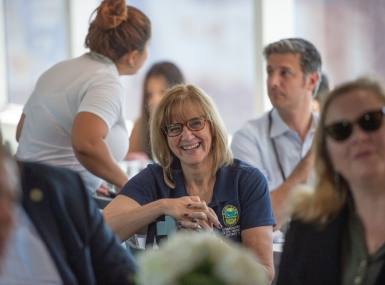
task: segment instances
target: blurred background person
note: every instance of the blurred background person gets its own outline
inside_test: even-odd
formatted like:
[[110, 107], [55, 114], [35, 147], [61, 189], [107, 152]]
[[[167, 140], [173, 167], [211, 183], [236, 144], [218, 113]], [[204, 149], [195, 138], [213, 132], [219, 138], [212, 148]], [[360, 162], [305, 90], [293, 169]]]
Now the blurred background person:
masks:
[[65, 167], [80, 173], [89, 191], [108, 196], [108, 189], [102, 181], [107, 181], [120, 189], [128, 180], [127, 174], [120, 168], [117, 162], [124, 159], [128, 149], [128, 134], [125, 123], [124, 107], [125, 93], [118, 76], [135, 74], [146, 61], [151, 34], [151, 25], [149, 19], [138, 9], [126, 5], [124, 0], [104, 0], [95, 11], [97, 15], [91, 23], [84, 43], [91, 51], [79, 57], [58, 63], [48, 70], [38, 79], [35, 89], [26, 104], [17, 127], [16, 138], [19, 142], [16, 156], [23, 161], [35, 161], [57, 166]]
[[271, 205], [268, 185], [266, 179], [259, 170], [233, 158], [228, 143], [228, 135], [218, 111], [212, 99], [202, 90], [192, 85], [179, 84], [168, 90], [151, 116], [150, 130], [152, 153], [158, 163], [150, 164], [126, 184], [120, 193], [102, 212], [107, 223], [123, 242], [162, 215], [168, 215], [175, 219], [178, 225], [177, 230], [204, 230], [212, 232], [214, 227], [221, 230], [221, 235], [240, 243], [258, 256], [270, 281], [274, 277], [272, 230], [275, 222]]
[[284, 245], [277, 284], [293, 285], [308, 284], [385, 284], [385, 125], [384, 121], [385, 107], [385, 92], [377, 82], [367, 79], [361, 79], [341, 85], [333, 90], [326, 99], [315, 138], [316, 150], [315, 166], [317, 177], [314, 191], [305, 190], [296, 192], [293, 219]]
[[149, 132], [149, 121], [150, 115], [165, 93], [165, 91], [173, 85], [185, 82], [184, 77], [180, 69], [173, 62], [163, 61], [154, 64], [146, 74], [143, 86], [143, 92], [141, 112], [141, 116], [135, 123], [130, 136], [129, 143], [129, 148], [126, 160], [145, 160], [152, 159]]
[[[16, 174], [17, 172], [17, 168], [10, 156], [1, 145], [0, 147], [0, 277], [2, 270], [2, 262], [6, 249], [7, 244], [9, 241], [14, 224], [15, 218], [15, 211], [16, 205], [20, 197], [20, 185], [18, 177]], [[1, 138], [1, 131], [0, 134], [0, 141], [2, 141]]]
[[321, 73], [321, 81], [320, 81], [318, 89], [312, 101], [312, 108], [313, 112], [320, 113], [320, 107], [326, 96], [329, 92], [331, 88], [330, 85], [329, 81], [325, 73]]
[[136, 264], [129, 252], [122, 248], [116, 237], [105, 224], [99, 211], [86, 189], [82, 180], [79, 175], [67, 169], [54, 167], [32, 162], [19, 163], [19, 167], [2, 146], [0, 152], [0, 284], [130, 284], [136, 268]]

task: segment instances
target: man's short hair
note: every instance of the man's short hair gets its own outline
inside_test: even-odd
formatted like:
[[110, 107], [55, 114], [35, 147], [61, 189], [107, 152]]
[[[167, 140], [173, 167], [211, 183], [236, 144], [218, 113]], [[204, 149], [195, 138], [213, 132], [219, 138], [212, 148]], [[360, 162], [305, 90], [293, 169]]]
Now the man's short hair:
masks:
[[315, 95], [314, 99], [318, 100], [320, 103], [322, 102], [324, 97], [329, 93], [330, 89], [329, 82], [328, 78], [325, 73], [322, 73], [321, 75], [319, 87], [316, 95]]
[[300, 61], [301, 71], [306, 75], [318, 71], [319, 75], [321, 75], [321, 69], [322, 63], [320, 54], [313, 44], [306, 40], [299, 38], [290, 38], [286, 39], [283, 39], [277, 42], [272, 43], [265, 47], [263, 53], [266, 61], [270, 55], [276, 53], [296, 53], [300, 54]]

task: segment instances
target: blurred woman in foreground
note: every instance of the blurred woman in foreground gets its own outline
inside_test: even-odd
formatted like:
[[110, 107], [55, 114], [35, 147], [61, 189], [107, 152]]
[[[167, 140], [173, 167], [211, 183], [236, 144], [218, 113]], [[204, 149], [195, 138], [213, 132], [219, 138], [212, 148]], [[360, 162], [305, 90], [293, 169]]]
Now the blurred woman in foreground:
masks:
[[326, 98], [316, 135], [316, 171], [318, 178], [314, 192], [306, 191], [298, 191], [295, 200], [293, 221], [287, 234], [282, 256], [277, 284], [385, 284], [385, 126], [384, 122], [385, 106], [385, 93], [378, 83], [367, 79], [360, 79], [337, 87]]

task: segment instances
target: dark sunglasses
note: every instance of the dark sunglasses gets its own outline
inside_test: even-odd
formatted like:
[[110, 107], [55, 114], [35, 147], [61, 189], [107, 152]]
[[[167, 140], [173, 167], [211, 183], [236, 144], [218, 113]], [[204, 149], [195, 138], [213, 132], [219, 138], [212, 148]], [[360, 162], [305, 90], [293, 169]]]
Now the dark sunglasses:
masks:
[[190, 131], [198, 131], [204, 128], [206, 119], [205, 117], [197, 117], [192, 119], [191, 119], [183, 124], [181, 123], [175, 123], [167, 125], [163, 127], [163, 131], [168, 135], [166, 136], [173, 137], [177, 136], [181, 134], [183, 130], [183, 127], [185, 124]]
[[330, 125], [325, 127], [325, 130], [328, 135], [336, 141], [343, 141], [349, 138], [353, 131], [353, 127], [356, 123], [364, 131], [368, 132], [372, 132], [378, 130], [381, 126], [383, 121], [383, 117], [385, 113], [385, 106], [381, 110], [368, 112], [359, 117], [356, 121], [350, 122], [346, 120], [336, 123]]

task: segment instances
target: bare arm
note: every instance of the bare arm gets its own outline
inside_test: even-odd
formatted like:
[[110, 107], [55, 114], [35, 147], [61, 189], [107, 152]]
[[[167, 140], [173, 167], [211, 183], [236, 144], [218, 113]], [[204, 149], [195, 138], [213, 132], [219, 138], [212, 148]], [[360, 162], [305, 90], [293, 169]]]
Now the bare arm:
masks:
[[299, 163], [295, 168], [289, 177], [277, 188], [271, 192], [271, 200], [274, 216], [276, 221], [276, 225], [273, 230], [279, 230], [283, 224], [287, 221], [290, 215], [288, 205], [288, 200], [291, 194], [294, 187], [299, 184], [305, 184], [309, 179], [313, 170], [314, 148], [313, 145], [306, 155]]
[[24, 121], [26, 116], [23, 112], [18, 123], [16, 131], [16, 141], [19, 142], [19, 141], [23, 127]]
[[244, 230], [241, 232], [242, 240], [242, 244], [246, 247], [251, 249], [258, 257], [262, 265], [266, 272], [269, 283], [270, 284], [274, 278], [274, 274], [273, 249], [272, 226], [262, 226], [260, 227], [256, 227]]
[[108, 127], [104, 121], [98, 116], [88, 112], [82, 112], [77, 114], [75, 118], [72, 130], [72, 145], [75, 155], [81, 164], [89, 171], [93, 174], [121, 188], [123, 187], [128, 180], [127, 176], [121, 169], [111, 154], [108, 146], [105, 141], [105, 139], [108, 133]]
[[[160, 199], [142, 206], [134, 200], [124, 195], [119, 195], [115, 198], [114, 198], [102, 212], [103, 215], [107, 224], [118, 236], [123, 242], [163, 214], [170, 216], [179, 221], [185, 221], [191, 223], [191, 219], [195, 217], [194, 212], [198, 218], [206, 219], [203, 213], [189, 206], [193, 203], [201, 200], [196, 196], [187, 196], [175, 199]], [[219, 220], [212, 220], [211, 222], [219, 226]]]
[[124, 195], [119, 195], [110, 202], [102, 212], [106, 223], [111, 229], [119, 237], [121, 241], [125, 241], [136, 233], [141, 229], [149, 224], [162, 215], [164, 210], [163, 199], [155, 201], [144, 206], [142, 206], [134, 200]]

